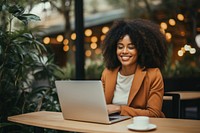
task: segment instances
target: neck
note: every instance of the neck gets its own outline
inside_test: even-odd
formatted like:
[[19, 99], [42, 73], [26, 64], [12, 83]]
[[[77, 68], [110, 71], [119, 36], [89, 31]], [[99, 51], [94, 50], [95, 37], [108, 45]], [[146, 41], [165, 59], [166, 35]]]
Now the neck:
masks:
[[134, 74], [135, 74], [137, 67], [137, 65], [133, 65], [135, 66], [127, 67], [128, 66], [124, 67], [126, 66], [122, 66], [120, 70], [120, 74], [125, 75], [123, 76], [128, 76]]

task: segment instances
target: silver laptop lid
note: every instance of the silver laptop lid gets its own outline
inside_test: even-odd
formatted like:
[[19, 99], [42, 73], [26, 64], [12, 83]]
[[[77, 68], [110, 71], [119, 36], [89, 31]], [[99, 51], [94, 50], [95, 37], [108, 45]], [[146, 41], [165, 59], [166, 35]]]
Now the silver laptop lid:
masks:
[[64, 119], [76, 120], [92, 122], [103, 123], [110, 123], [106, 106], [106, 103], [103, 90], [102, 82], [99, 80], [92, 80], [90, 81], [86, 80], [82, 81], [78, 80], [70, 80], [68, 81], [55, 81], [56, 86], [60, 104]]

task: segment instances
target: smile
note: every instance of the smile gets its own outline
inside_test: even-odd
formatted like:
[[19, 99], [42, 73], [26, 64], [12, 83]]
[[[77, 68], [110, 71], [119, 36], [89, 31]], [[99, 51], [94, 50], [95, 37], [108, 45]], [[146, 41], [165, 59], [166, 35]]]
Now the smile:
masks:
[[121, 59], [124, 61], [126, 61], [130, 59], [132, 57], [130, 56], [121, 56]]

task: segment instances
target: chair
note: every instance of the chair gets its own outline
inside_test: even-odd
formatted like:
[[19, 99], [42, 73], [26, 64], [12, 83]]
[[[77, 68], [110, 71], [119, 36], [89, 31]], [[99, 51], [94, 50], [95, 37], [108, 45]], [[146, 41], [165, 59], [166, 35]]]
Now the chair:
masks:
[[163, 103], [162, 110], [166, 117], [167, 118], [180, 118], [180, 95], [178, 94], [170, 94], [166, 92], [164, 94]]

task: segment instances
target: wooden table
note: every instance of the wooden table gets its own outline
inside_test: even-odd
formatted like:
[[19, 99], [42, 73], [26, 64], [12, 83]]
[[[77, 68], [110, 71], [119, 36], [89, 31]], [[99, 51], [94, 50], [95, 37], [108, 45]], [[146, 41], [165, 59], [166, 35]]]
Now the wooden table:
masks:
[[[197, 116], [198, 118], [196, 119], [200, 119], [200, 91], [174, 91], [172, 92], [166, 92], [164, 93], [175, 94], [179, 94], [180, 96], [180, 110], [181, 118], [185, 118], [186, 117], [185, 114], [185, 108], [188, 107], [197, 107]], [[166, 96], [165, 95], [164, 100], [170, 100], [170, 97]]]
[[165, 93], [174, 94], [179, 94], [180, 96], [180, 100], [188, 100], [199, 99], [200, 101], [200, 91], [174, 91], [172, 92], [167, 92]]
[[[130, 133], [137, 132], [127, 129], [127, 125], [132, 123], [132, 119], [125, 120], [120, 122], [109, 125], [93, 123], [74, 121], [68, 120], [64, 120], [61, 112], [57, 112], [39, 111], [41, 112], [36, 112], [19, 115], [13, 116], [8, 117], [8, 120], [12, 122], [19, 123], [27, 125], [45, 128], [67, 131], [81, 132], [96, 133]], [[159, 118], [150, 118], [150, 123], [157, 125], [157, 129], [150, 131], [153, 133], [199, 133], [200, 131], [200, 120], [195, 120], [179, 119]]]

